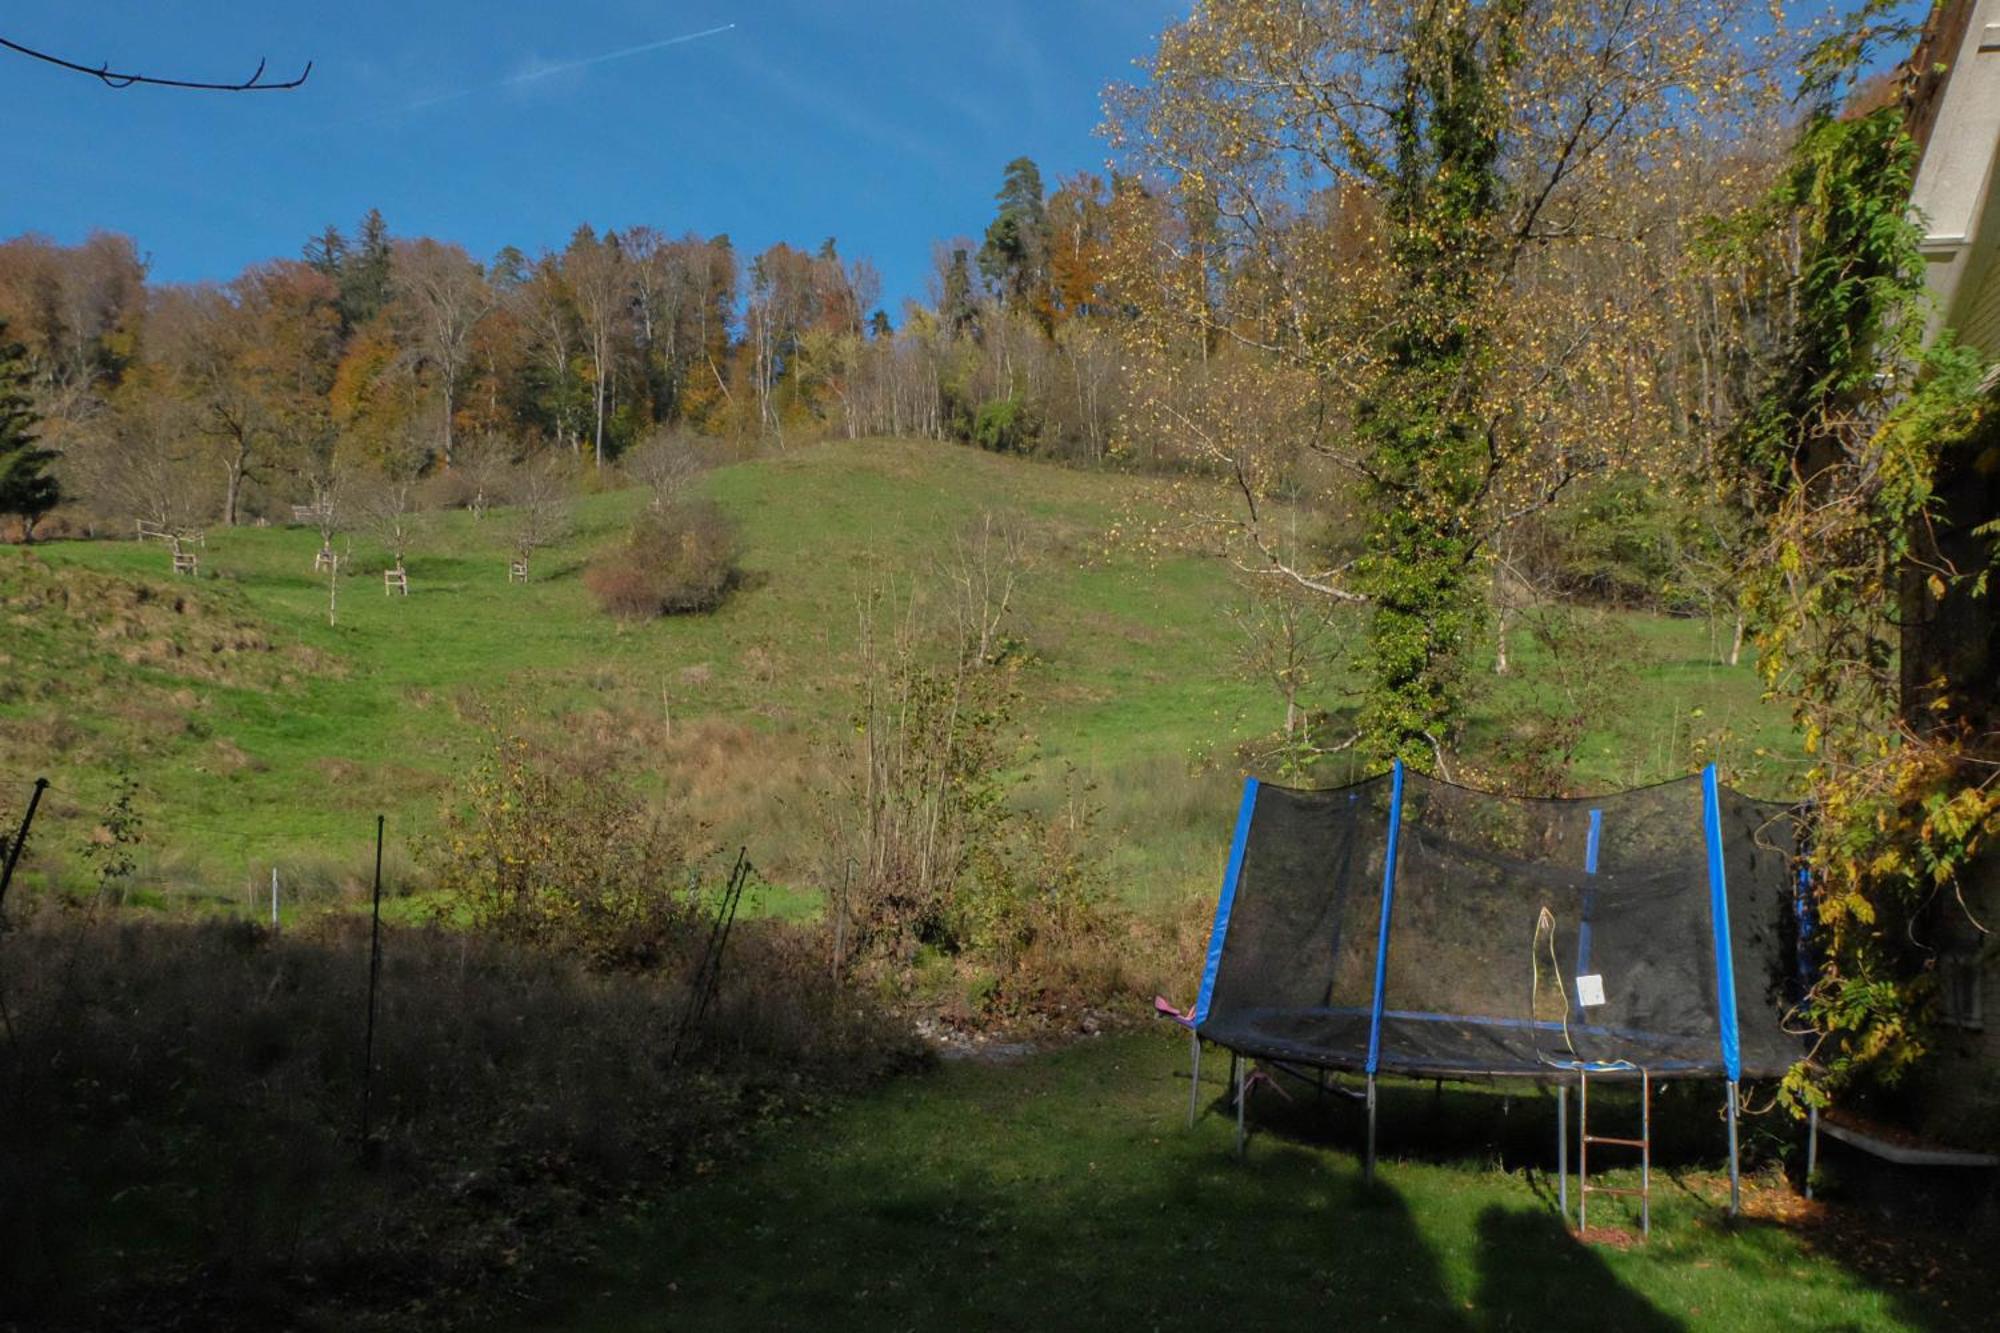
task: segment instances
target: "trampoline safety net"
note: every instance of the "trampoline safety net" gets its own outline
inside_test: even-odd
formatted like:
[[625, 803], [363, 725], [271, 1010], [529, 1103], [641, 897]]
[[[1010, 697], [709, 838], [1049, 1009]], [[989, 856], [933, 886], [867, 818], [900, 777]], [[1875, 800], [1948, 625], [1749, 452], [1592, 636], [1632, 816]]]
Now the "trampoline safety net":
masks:
[[1784, 1024], [1795, 994], [1799, 934], [1795, 807], [1752, 800], [1718, 785], [1713, 772], [1622, 794], [1580, 799], [1518, 799], [1474, 792], [1401, 769], [1342, 789], [1310, 791], [1247, 783], [1193, 1023], [1200, 1038], [1249, 1055], [1310, 1066], [1431, 1075], [1543, 1075], [1571, 1069], [1718, 1073], [1732, 1079], [1780, 1075], [1801, 1054]]

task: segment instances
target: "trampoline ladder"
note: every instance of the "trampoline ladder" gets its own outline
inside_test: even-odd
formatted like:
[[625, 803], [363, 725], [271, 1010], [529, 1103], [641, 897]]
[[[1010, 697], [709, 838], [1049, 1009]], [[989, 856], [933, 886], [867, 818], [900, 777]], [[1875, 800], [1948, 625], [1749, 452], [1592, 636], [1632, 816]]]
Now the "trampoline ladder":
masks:
[[[1586, 1230], [1588, 1197], [1592, 1193], [1638, 1197], [1641, 1202], [1642, 1235], [1650, 1235], [1650, 1074], [1641, 1068], [1642, 1121], [1640, 1138], [1630, 1138], [1590, 1134], [1588, 1118], [1588, 1070], [1579, 1070], [1579, 1232]], [[1592, 1144], [1638, 1149], [1641, 1155], [1641, 1184], [1639, 1188], [1592, 1185], [1588, 1177], [1588, 1158]]]

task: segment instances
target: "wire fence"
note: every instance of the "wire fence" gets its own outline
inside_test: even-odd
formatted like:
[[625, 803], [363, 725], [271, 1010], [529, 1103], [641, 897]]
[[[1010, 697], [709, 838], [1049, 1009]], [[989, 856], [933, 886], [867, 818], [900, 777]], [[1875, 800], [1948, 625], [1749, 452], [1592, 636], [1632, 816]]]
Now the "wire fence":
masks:
[[[48, 799], [74, 793], [42, 777], [26, 778], [12, 770], [0, 779], [0, 908], [0, 1028], [11, 1045], [14, 1025], [7, 999], [6, 936], [17, 917], [17, 876], [39, 843], [74, 841], [80, 825], [88, 827], [84, 846], [98, 849], [94, 887], [88, 893], [63, 897], [76, 910], [53, 924], [56, 935], [69, 937], [60, 950], [73, 971], [85, 938], [107, 908], [122, 904], [122, 893], [112, 893], [134, 870], [128, 849], [137, 842], [136, 830], [122, 823], [118, 801], [137, 790], [129, 781], [113, 785], [111, 804], [95, 810], [73, 801], [68, 811]], [[744, 849], [739, 847], [688, 975], [686, 994], [669, 1026], [668, 1066], [677, 1065], [717, 997], [726, 949], [746, 885], [756, 872]], [[366, 1025], [363, 1045], [359, 1137], [364, 1162], [376, 1153], [374, 1086], [377, 1066], [376, 1035], [378, 996], [382, 986], [384, 865], [387, 818], [373, 815], [370, 887]], [[274, 934], [281, 928], [282, 876], [274, 865], [269, 876], [268, 925]]]
[[[159, 838], [153, 794], [128, 776], [100, 774], [41, 774], [15, 766], [0, 766], [0, 866], [15, 860], [12, 890], [46, 891], [69, 904], [102, 895], [117, 905], [138, 899], [159, 907], [177, 903], [278, 923], [294, 910], [334, 905], [357, 906], [364, 903], [370, 880], [365, 830], [357, 830], [350, 848], [333, 849], [320, 842], [306, 842], [291, 851], [244, 855], [239, 867], [228, 867], [197, 838]], [[410, 880], [406, 848], [390, 847], [389, 869], [397, 880]]]

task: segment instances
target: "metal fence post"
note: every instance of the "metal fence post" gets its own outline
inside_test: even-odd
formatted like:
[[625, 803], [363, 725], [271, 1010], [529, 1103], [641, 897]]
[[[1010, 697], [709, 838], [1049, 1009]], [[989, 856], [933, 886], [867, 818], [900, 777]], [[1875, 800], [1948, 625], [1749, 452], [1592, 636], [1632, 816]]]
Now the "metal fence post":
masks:
[[4, 906], [5, 896], [28, 837], [42, 795], [50, 784], [46, 778], [37, 778], [32, 791], [27, 808], [15, 839], [8, 849], [4, 867], [0, 867], [0, 907]]
[[384, 817], [378, 814], [373, 894], [373, 918], [364, 1058], [364, 1084], [361, 1123], [361, 1150], [365, 1161], [369, 1153], [371, 1133], [373, 1054], [380, 966], [380, 935], [381, 875]]

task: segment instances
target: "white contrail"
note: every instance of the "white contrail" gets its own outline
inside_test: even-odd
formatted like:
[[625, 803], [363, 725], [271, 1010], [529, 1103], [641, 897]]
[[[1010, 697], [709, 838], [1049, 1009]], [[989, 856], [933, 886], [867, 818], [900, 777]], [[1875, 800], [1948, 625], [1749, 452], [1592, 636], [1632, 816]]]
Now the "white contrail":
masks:
[[438, 95], [412, 102], [398, 109], [402, 113], [428, 108], [485, 92], [522, 85], [563, 73], [630, 58], [721, 34], [734, 29], [734, 22], [723, 25], [584, 58], [544, 66], [495, 82]]

